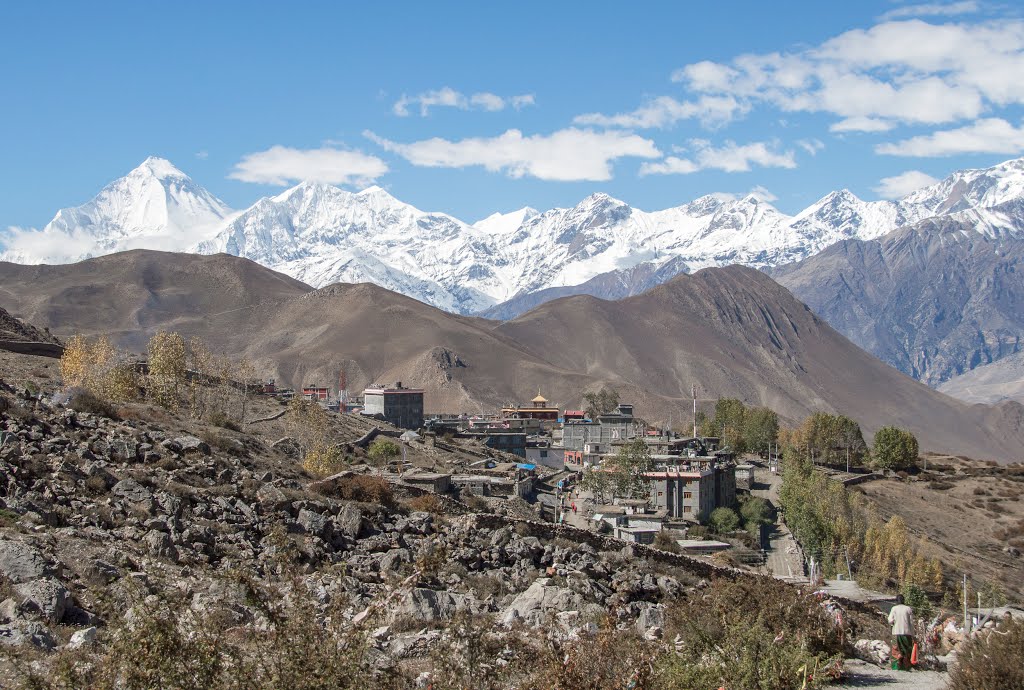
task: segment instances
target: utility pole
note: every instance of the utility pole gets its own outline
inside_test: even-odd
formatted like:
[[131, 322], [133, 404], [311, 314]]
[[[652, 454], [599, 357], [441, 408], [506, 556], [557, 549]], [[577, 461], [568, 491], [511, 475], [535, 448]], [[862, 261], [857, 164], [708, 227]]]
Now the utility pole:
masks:
[[852, 574], [852, 570], [849, 555], [848, 545], [845, 548], [846, 561], [848, 570], [848, 574], [849, 580], [853, 581]]
[[698, 433], [697, 422], [697, 396], [696, 385], [692, 384], [691, 390], [693, 403], [693, 435], [695, 439]]
[[850, 459], [849, 446], [847, 446], [846, 451], [846, 471], [848, 475], [850, 472]]
[[963, 605], [964, 627], [964, 633], [967, 634], [970, 632], [970, 624], [968, 616], [968, 587], [967, 574], [964, 572], [963, 579]]

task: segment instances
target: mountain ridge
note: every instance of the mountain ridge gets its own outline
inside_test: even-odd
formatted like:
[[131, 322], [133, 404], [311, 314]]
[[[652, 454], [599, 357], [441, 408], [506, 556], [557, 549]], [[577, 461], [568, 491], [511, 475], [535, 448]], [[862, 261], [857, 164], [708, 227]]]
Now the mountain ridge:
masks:
[[316, 289], [247, 260], [225, 254], [209, 256], [136, 250], [63, 266], [0, 266], [0, 302], [16, 316], [50, 328], [58, 335], [107, 333], [120, 344], [140, 352], [151, 334], [165, 329], [203, 338], [214, 351], [247, 357], [261, 375], [287, 385], [333, 384], [344, 368], [352, 391], [379, 381], [401, 381], [427, 390], [429, 412], [488, 411], [535, 396], [539, 386], [555, 404], [577, 406], [583, 392], [610, 385], [652, 422], [687, 418], [691, 406], [690, 385], [696, 382], [703, 407], [718, 397], [737, 397], [752, 405], [768, 405], [792, 423], [817, 410], [843, 412], [859, 420], [869, 434], [884, 424], [902, 425], [918, 434], [923, 448], [1009, 462], [1024, 457], [1024, 407], [1014, 402], [992, 406], [963, 404], [907, 377], [856, 347], [769, 277], [748, 267], [711, 268], [678, 276], [639, 295], [614, 302], [587, 295], [552, 300], [512, 320], [502, 322], [450, 313], [372, 284], [339, 284]]
[[70, 260], [136, 247], [213, 254], [221, 251], [249, 258], [316, 287], [336, 282], [374, 282], [455, 313], [514, 313], [514, 307], [505, 303], [543, 290], [576, 287], [598, 278], [595, 286], [612, 281], [607, 276], [635, 269], [665, 277], [668, 262], [688, 270], [738, 263], [765, 269], [805, 259], [844, 239], [872, 239], [936, 214], [961, 214], [975, 223], [975, 231], [994, 236], [1019, 234], [1024, 227], [1024, 159], [1011, 160], [989, 168], [955, 172], [942, 181], [894, 201], [863, 201], [847, 190], [834, 191], [791, 217], [756, 196], [706, 195], [680, 206], [647, 213], [599, 191], [573, 207], [538, 211], [529, 208], [493, 215], [471, 224], [444, 213], [421, 211], [375, 186], [355, 193], [322, 183], [303, 182], [239, 211], [230, 209], [166, 160], [151, 157], [127, 176], [111, 183], [87, 205], [61, 210], [41, 232], [19, 232], [0, 258], [21, 263], [57, 261], [56, 243]]

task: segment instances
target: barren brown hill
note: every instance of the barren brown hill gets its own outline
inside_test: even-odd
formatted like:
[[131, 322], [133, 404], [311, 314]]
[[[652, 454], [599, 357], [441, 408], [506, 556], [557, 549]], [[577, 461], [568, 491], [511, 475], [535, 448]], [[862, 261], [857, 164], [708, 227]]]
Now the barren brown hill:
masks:
[[[739, 397], [749, 404], [767, 405], [793, 420], [817, 410], [844, 412], [858, 420], [869, 433], [889, 423], [914, 430], [925, 447], [1010, 461], [1024, 456], [1024, 408], [1015, 403], [986, 406], [964, 404], [914, 381], [852, 344], [774, 281], [756, 270], [734, 266], [682, 275], [641, 295], [613, 302], [582, 296], [557, 299], [495, 329], [559, 366], [632, 383], [654, 394], [670, 397], [688, 397], [691, 382], [698, 384], [699, 397], [713, 399], [722, 396]], [[655, 410], [654, 419], [666, 416]]]
[[65, 265], [24, 265], [0, 262], [0, 303], [14, 315], [63, 337], [77, 333], [107, 333], [123, 346], [133, 350], [141, 349], [150, 335], [161, 327], [190, 334], [204, 334], [222, 329], [233, 330], [245, 325], [249, 318], [247, 310], [257, 304], [290, 299], [313, 290], [309, 286], [247, 260], [225, 255], [204, 256], [143, 250], [134, 250]]
[[1012, 402], [994, 406], [966, 405], [919, 384], [854, 346], [763, 273], [743, 268], [710, 269], [675, 279], [642, 295], [614, 302], [581, 295], [555, 300], [507, 323], [453, 315], [373, 285], [334, 285], [317, 291], [243, 259], [225, 256], [202, 257], [151, 252], [130, 252], [63, 267], [17, 267], [14, 280], [9, 265], [0, 266], [0, 295], [17, 314], [62, 333], [113, 331], [121, 342], [139, 348], [148, 334], [161, 327], [203, 337], [216, 348], [253, 359], [261, 373], [293, 386], [317, 383], [335, 388], [342, 368], [353, 391], [371, 383], [400, 381], [427, 389], [427, 411], [492, 411], [503, 403], [530, 399], [539, 391], [559, 406], [577, 406], [584, 391], [611, 384], [650, 421], [687, 420], [690, 384], [695, 382], [706, 405], [719, 396], [736, 396], [751, 404], [770, 405], [792, 421], [818, 410], [841, 411], [859, 420], [868, 432], [890, 423], [917, 432], [924, 448], [1005, 461], [1024, 458], [1024, 408]]

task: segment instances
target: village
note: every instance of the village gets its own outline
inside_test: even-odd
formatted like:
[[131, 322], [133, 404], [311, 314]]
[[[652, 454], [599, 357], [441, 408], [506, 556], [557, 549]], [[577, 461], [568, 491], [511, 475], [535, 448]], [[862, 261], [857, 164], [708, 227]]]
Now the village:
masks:
[[[729, 551], [728, 562], [757, 568], [766, 567], [771, 523], [750, 525], [751, 530], [716, 530], [711, 524], [715, 509], [735, 511], [756, 486], [754, 477], [777, 477], [777, 457], [741, 459], [717, 437], [687, 435], [650, 425], [635, 415], [632, 404], [616, 403], [597, 413], [555, 405], [540, 393], [527, 403], [506, 405], [492, 414], [447, 414], [424, 417], [424, 390], [397, 383], [367, 387], [360, 398], [350, 399], [346, 392], [333, 398], [328, 387], [310, 384], [299, 391], [267, 391], [288, 398], [296, 394], [331, 411], [378, 423], [356, 442], [365, 447], [381, 437], [392, 440], [400, 451], [379, 465], [347, 468], [342, 474], [363, 472], [380, 476], [392, 484], [476, 503], [491, 510], [596, 531], [627, 542], [657, 545], [675, 552], [701, 557]], [[642, 460], [628, 478], [616, 477], [616, 461], [625, 454], [639, 455]], [[784, 573], [802, 572], [803, 566], [794, 548]]]

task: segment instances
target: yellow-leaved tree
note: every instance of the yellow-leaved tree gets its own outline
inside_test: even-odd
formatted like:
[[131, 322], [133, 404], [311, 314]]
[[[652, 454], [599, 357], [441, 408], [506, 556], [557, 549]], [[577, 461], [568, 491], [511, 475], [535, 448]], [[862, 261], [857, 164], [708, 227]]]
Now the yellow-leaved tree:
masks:
[[66, 386], [83, 388], [100, 399], [112, 402], [119, 402], [132, 399], [138, 396], [139, 382], [136, 367], [127, 354], [115, 348], [105, 336], [98, 337], [91, 340], [83, 336], [75, 335], [67, 341], [60, 365], [62, 378]]
[[148, 345], [148, 366], [147, 387], [149, 396], [158, 404], [170, 410], [175, 410], [179, 407], [181, 392], [186, 384], [187, 374], [185, 341], [180, 334], [160, 331], [151, 338]]

